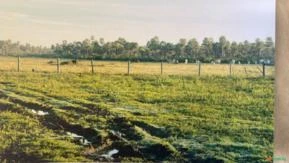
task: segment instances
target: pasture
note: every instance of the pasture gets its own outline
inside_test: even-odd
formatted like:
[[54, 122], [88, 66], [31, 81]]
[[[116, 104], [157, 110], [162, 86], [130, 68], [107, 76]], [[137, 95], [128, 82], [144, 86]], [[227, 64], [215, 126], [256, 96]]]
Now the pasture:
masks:
[[[20, 71], [25, 72], [30, 72], [34, 71], [41, 72], [57, 72], [57, 59], [29, 58], [20, 58]], [[95, 73], [108, 74], [128, 74], [128, 62], [110, 61], [93, 61], [93, 68]], [[198, 75], [199, 71], [199, 65], [195, 63], [190, 63], [186, 64], [182, 63], [176, 64], [163, 62], [163, 75]], [[232, 64], [231, 69], [231, 75], [239, 77], [257, 77], [262, 76], [262, 65], [248, 64]], [[92, 71], [91, 61], [87, 60], [80, 60], [78, 64], [73, 64], [71, 60], [65, 59], [60, 59], [60, 71], [63, 73], [88, 73]], [[130, 74], [145, 75], [149, 74], [152, 75], [157, 75], [161, 74], [161, 63], [139, 62], [131, 62], [130, 67]], [[230, 64], [201, 64], [201, 76], [210, 76], [214, 75], [221, 76], [230, 76]], [[17, 57], [0, 57], [0, 71], [17, 71], [18, 66]], [[274, 66], [266, 66], [266, 76], [274, 76]]]
[[[61, 73], [55, 73], [57, 67], [47, 59], [37, 59], [21, 58], [21, 72], [16, 72], [17, 63], [15, 58], [2, 58], [0, 65], [0, 125], [0, 162], [7, 161], [125, 161], [173, 161], [196, 162], [267, 162], [266, 159], [273, 154], [273, 123], [274, 79], [272, 78], [273, 68], [268, 66], [268, 77], [263, 78], [255, 65], [246, 65], [248, 74], [244, 73], [244, 65], [233, 65], [234, 76], [228, 77], [228, 65], [204, 65], [202, 76], [198, 77], [196, 64], [164, 64], [164, 75], [160, 75], [160, 67], [158, 63], [132, 63], [132, 74], [128, 76], [125, 62], [95, 62], [95, 74], [91, 74], [89, 61], [83, 61], [76, 65], [68, 64], [61, 67]], [[110, 156], [111, 151], [116, 153]], [[31, 73], [31, 69], [37, 70]]]

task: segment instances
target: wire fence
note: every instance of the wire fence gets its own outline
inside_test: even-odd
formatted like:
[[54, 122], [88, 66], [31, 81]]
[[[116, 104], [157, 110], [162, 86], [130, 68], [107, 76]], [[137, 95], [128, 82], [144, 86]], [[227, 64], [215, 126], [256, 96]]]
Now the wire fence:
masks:
[[34, 72], [69, 73], [88, 73], [119, 74], [131, 74], [174, 75], [189, 75], [206, 76], [210, 75], [227, 76], [261, 77], [270, 76], [274, 76], [275, 70], [274, 66], [267, 65], [263, 64], [215, 64], [193, 63], [179, 63], [177, 64], [165, 62], [154, 63], [144, 62], [133, 62], [129, 61], [125, 62], [115, 61], [106, 61], [84, 60], [80, 60], [76, 63], [69, 59], [57, 59], [53, 58], [49, 59], [37, 58], [6, 57], [5, 57], [0, 57], [0, 71], [23, 72]]

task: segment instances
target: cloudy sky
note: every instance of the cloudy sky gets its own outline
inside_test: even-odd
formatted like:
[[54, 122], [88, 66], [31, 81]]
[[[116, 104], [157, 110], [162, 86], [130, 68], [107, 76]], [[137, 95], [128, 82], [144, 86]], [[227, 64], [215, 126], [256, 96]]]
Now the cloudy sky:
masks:
[[82, 40], [93, 35], [96, 38], [102, 37], [109, 41], [117, 39], [119, 37], [123, 37], [130, 41], [138, 41], [141, 45], [154, 36], [159, 36], [160, 39], [172, 42], [176, 42], [181, 38], [196, 38], [200, 40], [207, 36], [217, 39], [220, 35], [224, 35], [231, 40], [241, 41], [248, 40], [252, 41], [258, 37], [263, 39], [268, 36], [275, 37], [275, 0], [0, 0], [0, 40], [7, 39], [24, 43], [28, 42], [37, 45], [48, 45], [65, 40], [71, 41], [78, 40]]

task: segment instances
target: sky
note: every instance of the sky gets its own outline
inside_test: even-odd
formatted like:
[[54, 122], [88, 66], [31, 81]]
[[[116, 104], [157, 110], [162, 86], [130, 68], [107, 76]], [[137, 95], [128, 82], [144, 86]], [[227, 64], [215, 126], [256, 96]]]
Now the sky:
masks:
[[275, 38], [275, 0], [0, 0], [0, 40], [5, 40], [9, 39], [23, 43], [29, 43], [36, 45], [50, 46], [51, 44], [60, 43], [64, 40], [71, 41], [80, 41], [93, 36], [97, 39], [101, 37], [108, 41], [112, 41], [122, 37], [129, 41], [135, 41], [143, 45], [152, 37], [157, 36], [162, 40], [170, 42], [176, 42], [181, 38], [189, 39], [196, 38], [200, 41], [205, 37], [211, 37], [216, 40], [223, 35], [233, 41], [242, 41], [246, 40], [253, 41], [257, 38], [264, 39], [269, 36]]

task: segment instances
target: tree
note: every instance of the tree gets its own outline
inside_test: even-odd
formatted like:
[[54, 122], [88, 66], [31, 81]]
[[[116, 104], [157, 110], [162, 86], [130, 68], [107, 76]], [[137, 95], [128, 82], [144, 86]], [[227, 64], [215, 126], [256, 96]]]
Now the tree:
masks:
[[211, 38], [207, 38], [208, 37], [204, 38], [204, 39], [201, 46], [199, 59], [203, 61], [210, 61], [212, 59], [213, 55], [213, 39]]
[[79, 41], [75, 42], [73, 44], [73, 54], [75, 63], [79, 62], [78, 61], [79, 55], [81, 55], [81, 51], [82, 43]]
[[262, 54], [261, 55], [265, 58], [263, 59], [268, 59], [272, 61], [274, 61], [274, 57], [275, 49], [273, 39], [271, 37], [267, 37], [265, 41], [263, 50], [261, 52]]
[[225, 36], [221, 36], [219, 39], [219, 52], [220, 52], [222, 53], [217, 56], [226, 57], [228, 55], [230, 55], [230, 43], [226, 38]]
[[254, 45], [255, 45], [253, 49], [255, 50], [253, 50], [256, 56], [256, 58], [259, 62], [261, 60], [259, 59], [263, 59], [262, 52], [263, 47], [264, 49], [264, 42], [262, 41], [258, 38], [257, 38]]
[[231, 47], [230, 46], [231, 51], [230, 55], [227, 56], [231, 59], [236, 59], [234, 58], [238, 57], [238, 56], [240, 52], [239, 51], [239, 47], [237, 43], [238, 42], [233, 41], [235, 42], [232, 42]]
[[176, 54], [175, 55], [176, 58], [184, 58], [185, 54], [185, 51], [186, 41], [187, 43], [186, 39], [182, 39], [184, 38], [180, 39], [178, 43], [176, 44], [175, 49]]
[[199, 49], [200, 49], [198, 41], [195, 39], [191, 39], [191, 41], [190, 39], [185, 47], [185, 53], [187, 57], [188, 58], [192, 60], [195, 60], [198, 56]]
[[154, 55], [159, 55], [160, 49], [160, 42], [158, 37], [156, 36], [154, 37], [149, 41], [147, 43], [147, 48], [149, 48], [151, 53]]
[[83, 40], [81, 48], [81, 52], [85, 59], [86, 58], [92, 58], [91, 53], [92, 49], [91, 45], [91, 41], [88, 39], [84, 39], [86, 40]]
[[222, 57], [226, 55], [225, 53], [225, 49], [227, 42], [226, 38], [224, 37], [226, 36], [222, 36], [219, 38], [219, 42], [220, 50], [221, 54], [218, 56], [222, 56]]

